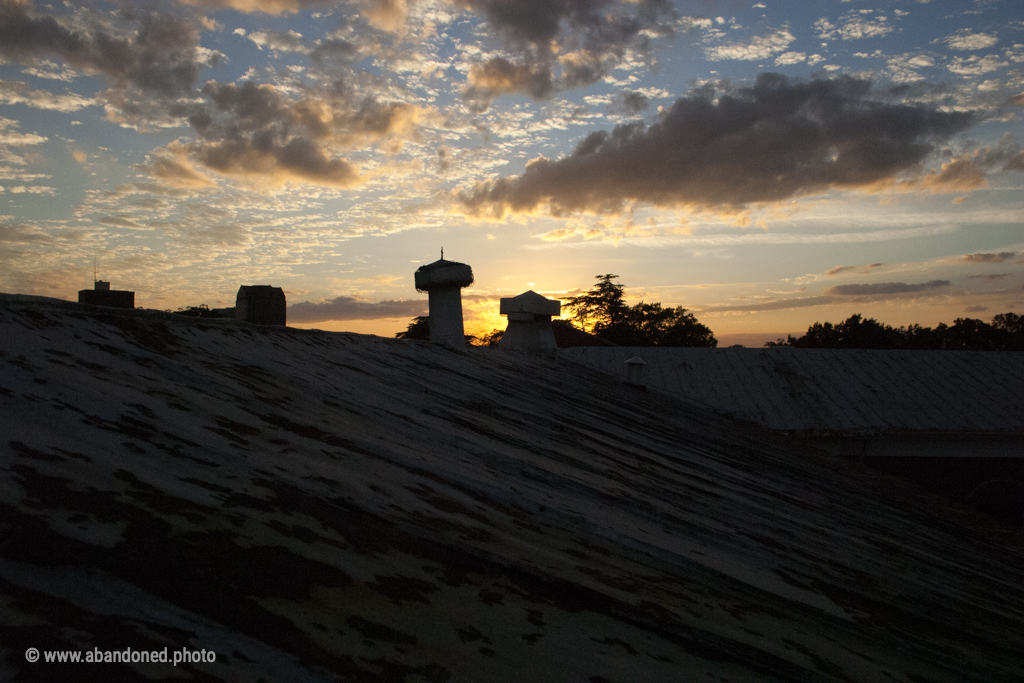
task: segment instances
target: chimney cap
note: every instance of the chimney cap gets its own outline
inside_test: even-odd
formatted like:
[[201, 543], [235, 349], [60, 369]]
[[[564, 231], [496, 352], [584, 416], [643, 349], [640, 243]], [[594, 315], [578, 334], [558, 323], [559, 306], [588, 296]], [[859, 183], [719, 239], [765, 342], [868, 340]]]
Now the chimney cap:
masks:
[[545, 316], [560, 316], [561, 301], [549, 299], [529, 289], [528, 291], [514, 297], [500, 299], [500, 314], [505, 315], [512, 313], [530, 313]]
[[436, 287], [467, 287], [473, 284], [474, 278], [471, 267], [463, 263], [444, 259], [419, 267], [415, 273], [415, 286], [418, 291], [427, 291]]

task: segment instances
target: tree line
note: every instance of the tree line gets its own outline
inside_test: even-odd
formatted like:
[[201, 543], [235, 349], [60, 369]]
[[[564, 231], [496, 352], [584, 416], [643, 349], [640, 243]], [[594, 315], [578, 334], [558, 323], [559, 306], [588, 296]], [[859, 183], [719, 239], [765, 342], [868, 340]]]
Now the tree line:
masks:
[[990, 324], [978, 319], [957, 318], [951, 326], [941, 323], [934, 328], [914, 324], [897, 328], [883, 324], [872, 318], [864, 318], [858, 313], [837, 324], [816, 322], [808, 328], [807, 333], [799, 337], [788, 335], [787, 339], [766, 342], [765, 347], [790, 346], [797, 348], [831, 348], [934, 350], [1014, 351], [1024, 351], [1024, 316], [1009, 312], [994, 316]]

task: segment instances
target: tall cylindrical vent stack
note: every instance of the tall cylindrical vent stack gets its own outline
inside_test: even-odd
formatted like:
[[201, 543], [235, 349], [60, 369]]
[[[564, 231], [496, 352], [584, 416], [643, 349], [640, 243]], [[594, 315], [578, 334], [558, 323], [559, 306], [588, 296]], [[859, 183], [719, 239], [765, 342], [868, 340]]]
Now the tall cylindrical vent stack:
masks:
[[470, 286], [474, 280], [470, 265], [443, 259], [423, 266], [415, 271], [415, 284], [417, 290], [427, 292], [429, 297], [430, 340], [455, 348], [465, 348], [465, 337], [461, 299], [461, 288]]

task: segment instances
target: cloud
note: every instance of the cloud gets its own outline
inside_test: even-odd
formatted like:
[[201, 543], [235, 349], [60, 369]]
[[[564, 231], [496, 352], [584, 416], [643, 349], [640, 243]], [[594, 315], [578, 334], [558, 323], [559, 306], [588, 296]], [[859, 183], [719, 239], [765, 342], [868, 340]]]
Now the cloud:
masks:
[[825, 305], [835, 303], [839, 299], [829, 296], [813, 296], [779, 300], [757, 303], [709, 306], [695, 309], [699, 313], [742, 312], [753, 312], [781, 310]]
[[53, 237], [47, 234], [36, 226], [17, 223], [12, 223], [2, 219], [7, 217], [2, 217], [0, 220], [0, 244], [27, 244], [34, 243], [47, 245], [51, 244], [55, 241]]
[[951, 48], [957, 50], [975, 50], [984, 49], [993, 46], [999, 41], [995, 34], [986, 34], [984, 33], [972, 34], [970, 29], [961, 29], [942, 40]]
[[[594, 242], [562, 242], [560, 246], [575, 248], [607, 248], [624, 245], [652, 248], [681, 247], [729, 247], [747, 245], [822, 244], [855, 244], [920, 238], [957, 232], [957, 227], [949, 224], [910, 228], [821, 234], [801, 233], [754, 232], [705, 234], [625, 237], [614, 236], [605, 240]], [[544, 244], [527, 245], [525, 249], [536, 250], [554, 246], [551, 241]]]
[[116, 227], [123, 227], [136, 229], [142, 227], [137, 223], [129, 218], [122, 216], [104, 216], [99, 218], [99, 222], [106, 225], [110, 225]]
[[324, 6], [330, 4], [334, 0], [176, 0], [181, 4], [201, 7], [212, 10], [232, 9], [247, 13], [254, 13], [258, 12], [275, 15], [286, 13], [295, 13], [305, 10]]
[[132, 27], [126, 31], [105, 30], [100, 24], [78, 30], [66, 27], [51, 16], [35, 18], [28, 13], [29, 5], [18, 0], [0, 0], [0, 57], [10, 62], [30, 64], [57, 57], [75, 69], [88, 73], [102, 73], [118, 87], [131, 87], [168, 97], [177, 97], [191, 94], [201, 69], [216, 65], [222, 57], [220, 53], [200, 48], [197, 28], [190, 22], [172, 15], [125, 10], [117, 16]]
[[712, 46], [705, 49], [705, 56], [711, 61], [730, 60], [759, 60], [766, 59], [773, 54], [783, 51], [795, 40], [795, 36], [786, 29], [778, 29], [764, 36], [755, 36], [748, 42], [735, 42], [717, 46]]
[[988, 55], [984, 57], [974, 55], [968, 58], [954, 57], [947, 68], [951, 72], [963, 75], [979, 75], [991, 72], [1008, 65], [1008, 62], [1002, 61], [995, 55]]
[[408, 12], [407, 0], [370, 0], [369, 5], [365, 11], [365, 13], [371, 24], [384, 30], [395, 31], [404, 26]]
[[165, 182], [173, 187], [182, 188], [196, 188], [213, 187], [217, 184], [209, 177], [196, 170], [187, 158], [188, 149], [183, 143], [175, 142], [166, 147], [154, 150], [154, 157], [146, 163], [138, 165], [137, 168], [147, 173], [152, 177]]
[[473, 102], [489, 102], [494, 96], [522, 92], [527, 92], [537, 99], [548, 97], [555, 89], [550, 69], [538, 65], [516, 64], [504, 58], [493, 58], [481, 64], [472, 65], [468, 75], [469, 86], [465, 95], [466, 99]]
[[568, 37], [584, 44], [591, 49], [620, 49], [631, 44], [644, 29], [663, 28], [660, 22], [675, 18], [671, 3], [666, 0], [632, 0], [628, 2], [610, 2], [606, 0], [456, 0], [459, 4], [482, 15], [492, 29], [518, 44], [545, 44]]
[[314, 65], [320, 66], [339, 62], [348, 63], [360, 58], [358, 46], [347, 41], [338, 39], [328, 39], [321, 42], [309, 52], [310, 58]]
[[13, 187], [8, 187], [7, 191], [16, 194], [21, 194], [25, 193], [30, 194], [43, 194], [53, 196], [56, 194], [56, 189], [48, 186], [17, 186]]
[[939, 171], [931, 171], [918, 180], [901, 184], [904, 189], [916, 189], [929, 190], [932, 194], [945, 193], [969, 192], [987, 184], [987, 178], [977, 163], [967, 154], [957, 158], [942, 165]]
[[807, 58], [806, 53], [800, 52], [794, 52], [786, 52], [778, 56], [775, 60], [775, 65], [791, 65], [803, 62]]
[[910, 284], [901, 282], [890, 283], [856, 284], [837, 285], [829, 288], [823, 293], [827, 296], [871, 296], [915, 293], [950, 286], [950, 280], [933, 280], [925, 283]]
[[970, 263], [999, 263], [1010, 260], [1018, 255], [1014, 252], [1000, 252], [998, 253], [979, 253], [964, 255], [963, 260]]
[[290, 306], [288, 310], [288, 321], [294, 323], [311, 323], [331, 321], [388, 319], [393, 318], [411, 318], [427, 314], [428, 305], [427, 299], [403, 300], [388, 300], [375, 303], [366, 302], [350, 296], [341, 296], [325, 302], [319, 303], [304, 302]]
[[928, 55], [908, 53], [893, 55], [887, 58], [886, 70], [891, 80], [896, 83], [905, 83], [917, 81], [923, 79], [917, 69], [932, 67], [935, 63], [934, 59]]
[[528, 93], [539, 100], [559, 91], [589, 85], [598, 81], [624, 60], [628, 53], [641, 56], [649, 52], [652, 37], [673, 37], [676, 12], [670, 0], [454, 0], [457, 4], [482, 16], [492, 32], [502, 38], [510, 57], [493, 57], [473, 66], [465, 96], [475, 110], [485, 110], [494, 96], [516, 92]]
[[0, 104], [22, 104], [37, 109], [65, 112], [73, 112], [89, 106], [94, 106], [98, 104], [98, 100], [91, 98], [85, 98], [73, 93], [57, 95], [44, 90], [32, 90], [26, 83], [18, 81], [0, 81]]
[[618, 94], [612, 102], [607, 106], [608, 113], [615, 114], [635, 115], [642, 112], [648, 108], [650, 104], [649, 99], [641, 92], [626, 90]]
[[387, 151], [398, 152], [406, 138], [414, 136], [421, 123], [433, 116], [432, 110], [400, 102], [383, 103], [369, 97], [355, 104], [337, 93], [307, 89], [302, 99], [290, 99], [286, 93], [271, 85], [246, 81], [239, 85], [210, 81], [201, 89], [206, 102], [192, 107], [187, 119], [202, 139], [184, 146], [190, 162], [225, 175], [247, 178], [276, 185], [291, 181], [349, 188], [367, 180], [348, 160], [335, 155], [336, 150], [383, 141]]
[[850, 272], [856, 272], [862, 274], [866, 274], [873, 269], [883, 266], [883, 263], [875, 263], [873, 264], [854, 266], [839, 266], [829, 270], [824, 274], [832, 276]]
[[639, 122], [589, 134], [570, 155], [554, 161], [541, 157], [531, 161], [522, 175], [481, 183], [457, 195], [463, 211], [470, 216], [500, 218], [510, 213], [530, 213], [546, 207], [554, 216], [576, 212], [613, 213], [634, 202], [699, 209], [734, 210], [755, 203], [768, 203], [835, 189], [866, 189], [908, 173], [916, 173], [936, 144], [969, 127], [976, 119], [970, 112], [952, 112], [875, 98], [869, 81], [846, 77], [798, 81], [776, 74], [760, 74], [754, 86], [718, 92], [711, 86], [699, 87], [667, 109], [659, 121], [648, 128]]
[[1024, 150], [1014, 155], [1005, 165], [1004, 170], [1010, 170], [1024, 173]]
[[16, 132], [14, 129], [21, 127], [19, 122], [13, 120], [0, 117], [0, 145], [13, 146], [21, 146], [42, 144], [49, 139], [41, 135]]
[[838, 26], [832, 24], [827, 18], [822, 18], [815, 22], [814, 26], [818, 29], [819, 37], [824, 40], [836, 39], [849, 40], [868, 38], [884, 36], [892, 31], [893, 27], [887, 23], [887, 17], [882, 16], [872, 19], [860, 11], [850, 11], [841, 17]]
[[267, 30], [248, 33], [247, 37], [262, 50], [265, 47], [271, 50], [281, 52], [294, 52], [308, 54], [311, 50], [303, 43], [303, 35], [292, 30], [284, 31], [277, 31]]
[[987, 274], [971, 275], [967, 276], [967, 279], [979, 279], [987, 281], [999, 281], [1004, 279], [1010, 276], [1010, 273], [999, 273], [997, 274]]

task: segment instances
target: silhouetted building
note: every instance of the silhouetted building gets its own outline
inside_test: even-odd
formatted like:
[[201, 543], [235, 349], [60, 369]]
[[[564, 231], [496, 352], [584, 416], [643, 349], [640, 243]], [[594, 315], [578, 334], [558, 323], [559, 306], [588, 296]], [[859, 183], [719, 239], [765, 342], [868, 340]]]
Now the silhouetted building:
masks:
[[80, 303], [110, 307], [119, 308], [134, 309], [134, 291], [116, 290], [111, 290], [109, 281], [94, 281], [94, 290], [78, 290], [78, 302]]
[[234, 312], [236, 320], [248, 322], [260, 325], [286, 325], [286, 296], [281, 288], [268, 285], [257, 285], [255, 286], [241, 286], [237, 294]]

